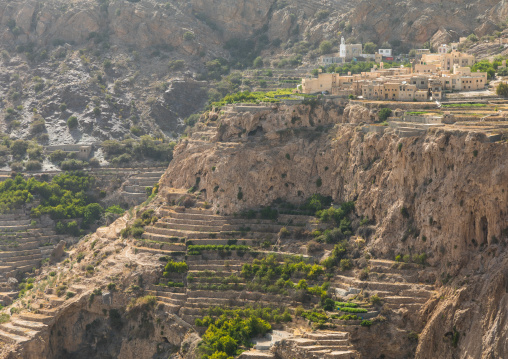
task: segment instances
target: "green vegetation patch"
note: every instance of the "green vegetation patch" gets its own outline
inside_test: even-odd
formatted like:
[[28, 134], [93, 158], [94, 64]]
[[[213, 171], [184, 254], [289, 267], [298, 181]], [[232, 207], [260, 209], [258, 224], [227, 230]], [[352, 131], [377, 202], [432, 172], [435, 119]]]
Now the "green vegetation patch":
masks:
[[446, 104], [441, 107], [448, 108], [460, 108], [483, 107], [487, 107], [487, 104], [475, 103], [460, 103], [456, 104]]
[[20, 208], [25, 204], [38, 200], [40, 205], [32, 209], [31, 213], [33, 217], [39, 217], [47, 213], [52, 219], [57, 220], [83, 218], [81, 228], [87, 228], [95, 221], [99, 219], [103, 212], [103, 208], [97, 203], [95, 198], [91, 193], [95, 183], [95, 178], [87, 175], [83, 172], [69, 172], [54, 177], [51, 182], [41, 182], [34, 178], [24, 179], [21, 175], [17, 175], [14, 179], [8, 179], [0, 184], [0, 213], [8, 213]]
[[272, 330], [271, 323], [287, 322], [292, 320], [290, 313], [286, 310], [283, 311], [277, 308], [261, 307], [256, 308], [248, 307], [240, 309], [231, 310], [220, 307], [212, 307], [207, 310], [206, 316], [202, 319], [196, 319], [196, 326], [205, 327], [207, 328], [202, 341], [197, 348], [201, 359], [215, 358], [214, 359], [222, 358], [226, 359], [238, 355], [246, 349], [252, 346], [251, 339], [257, 336], [262, 336]]
[[250, 251], [250, 247], [245, 245], [190, 245], [187, 247], [189, 255], [200, 255], [202, 251], [211, 251], [230, 252], [235, 250], [242, 252], [246, 252]]
[[338, 310], [342, 312], [355, 313], [367, 313], [368, 311], [367, 309], [361, 308], [356, 308], [344, 306], [342, 307], [339, 306]]
[[293, 89], [281, 89], [276, 91], [263, 92], [261, 91], [257, 92], [253, 92], [245, 91], [227, 95], [221, 100], [212, 104], [213, 106], [220, 107], [228, 104], [243, 103], [277, 103], [281, 101], [279, 99], [291, 96], [293, 93]]

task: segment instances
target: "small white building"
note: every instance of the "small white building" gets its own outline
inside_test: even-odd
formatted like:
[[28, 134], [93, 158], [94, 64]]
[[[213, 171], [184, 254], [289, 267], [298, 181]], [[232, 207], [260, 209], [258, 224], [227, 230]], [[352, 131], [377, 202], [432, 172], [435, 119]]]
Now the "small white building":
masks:
[[392, 49], [380, 49], [379, 48], [378, 53], [384, 57], [392, 57]]
[[341, 43], [339, 49], [339, 56], [347, 60], [350, 60], [356, 57], [361, 57], [363, 52], [363, 48], [362, 44], [346, 44], [345, 41], [344, 37], [341, 38]]

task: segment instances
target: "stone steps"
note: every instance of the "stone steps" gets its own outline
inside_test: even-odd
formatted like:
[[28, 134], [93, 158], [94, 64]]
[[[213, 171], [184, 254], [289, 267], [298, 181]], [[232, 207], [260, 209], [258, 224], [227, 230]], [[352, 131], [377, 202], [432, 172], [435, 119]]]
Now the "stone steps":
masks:
[[393, 304], [404, 304], [402, 305], [409, 304], [423, 304], [428, 301], [427, 300], [426, 298], [420, 297], [413, 297], [393, 296], [388, 296], [383, 298], [386, 303]]
[[18, 316], [22, 319], [28, 321], [40, 322], [41, 323], [47, 324], [52, 321], [53, 317], [44, 315], [26, 312], [23, 312]]
[[59, 309], [60, 308], [47, 308], [46, 307], [38, 309], [39, 312], [46, 316], [53, 317], [58, 313]]
[[[223, 226], [220, 225], [216, 226], [200, 224], [181, 224], [162, 222], [157, 222], [151, 228], [161, 229], [178, 230], [186, 231], [203, 232], [219, 232], [223, 230]], [[157, 231], [153, 233], [158, 233]]]
[[42, 259], [42, 257], [40, 251], [38, 252], [40, 253], [26, 256], [20, 255], [8, 257], [1, 258], [1, 260], [2, 264], [7, 265], [23, 265], [27, 263], [31, 263], [36, 262]]
[[142, 194], [146, 195], [146, 187], [148, 186], [130, 185], [125, 185], [123, 188], [123, 189], [126, 193], [137, 194]]
[[132, 249], [137, 253], [147, 253], [157, 255], [162, 255], [177, 256], [184, 255], [184, 253], [175, 251], [171, 251], [167, 250], [159, 249], [144, 247], [136, 247]]
[[242, 265], [230, 265], [226, 268], [225, 266], [220, 266], [212, 264], [206, 264], [194, 265], [193, 263], [193, 265], [189, 265], [189, 272], [196, 272], [208, 270], [213, 271], [220, 271], [222, 267], [223, 268], [225, 269], [221, 271], [223, 271], [240, 272], [242, 268]]
[[[200, 226], [198, 225], [215, 226], [221, 226], [230, 222], [225, 219], [187, 219], [168, 217], [164, 217], [157, 223], [163, 223], [169, 225], [195, 225]], [[193, 214], [189, 216], [194, 216]]]
[[159, 235], [156, 235], [148, 233], [143, 233], [141, 241], [143, 241], [143, 239], [147, 241], [145, 246], [152, 248], [152, 246], [148, 246], [149, 244], [162, 246], [161, 247], [161, 249], [172, 251], [181, 251], [185, 252], [186, 250], [186, 245], [183, 243], [174, 243], [168, 240], [168, 237], [159, 237]]
[[177, 212], [171, 209], [163, 208], [159, 211], [165, 220], [168, 219], [189, 220], [196, 221], [207, 221], [222, 220], [227, 221], [228, 217], [221, 216], [210, 213], [196, 213], [194, 210], [191, 214], [190, 209], [186, 209], [185, 212]]
[[47, 325], [43, 323], [35, 321], [29, 321], [17, 318], [13, 319], [11, 319], [11, 323], [16, 326], [32, 330], [37, 331], [47, 328]]
[[161, 306], [171, 313], [176, 314], [179, 312], [180, 308], [180, 306], [175, 305], [158, 300], [157, 303], [160, 307]]
[[15, 219], [17, 218], [11, 219], [1, 219], [0, 217], [0, 229], [4, 227], [15, 226], [30, 226], [31, 224], [31, 219]]
[[5, 332], [22, 337], [27, 337], [31, 338], [38, 334], [38, 331], [31, 329], [14, 325], [14, 323], [10, 322], [8, 322], [0, 325], [0, 330], [4, 331]]
[[141, 178], [138, 177], [134, 178], [129, 178], [128, 181], [129, 185], [132, 185], [144, 187], [152, 187], [159, 182], [160, 178], [161, 177], [147, 178]]
[[346, 285], [368, 290], [373, 291], [378, 290], [399, 292], [397, 291], [410, 289], [413, 287], [409, 284], [403, 283], [389, 283], [383, 282], [361, 281], [354, 278], [337, 275], [335, 278], [335, 283], [341, 283]]
[[324, 359], [354, 359], [359, 358], [359, 356], [357, 352], [350, 350], [341, 351], [337, 351], [333, 351], [325, 354]]
[[12, 258], [18, 256], [25, 256], [23, 257], [30, 256], [40, 254], [40, 249], [36, 248], [38, 249], [23, 250], [17, 251], [0, 251], [0, 260], [4, 261], [3, 260], [3, 258]]
[[13, 334], [7, 331], [4, 331], [2, 326], [0, 326], [0, 341], [2, 341], [9, 344], [15, 344], [25, 342], [31, 339], [30, 337], [17, 335], [18, 334]]
[[153, 240], [159, 242], [163, 242], [171, 244], [175, 244], [180, 243], [184, 244], [184, 242], [181, 242], [181, 237], [169, 236], [162, 234], [152, 233], [149, 227], [145, 227], [145, 231], [142, 236], [142, 238]]
[[405, 291], [401, 291], [400, 294], [401, 296], [416, 297], [420, 297], [428, 299], [435, 293], [434, 291], [424, 290], [403, 290]]
[[258, 350], [252, 349], [250, 350], [242, 353], [238, 358], [239, 359], [276, 359], [275, 355], [269, 352], [260, 351]]
[[20, 272], [22, 273], [31, 271], [35, 265], [28, 265], [21, 267], [17, 267], [8, 272], [4, 272], [4, 274], [8, 277], [15, 276], [16, 273]]

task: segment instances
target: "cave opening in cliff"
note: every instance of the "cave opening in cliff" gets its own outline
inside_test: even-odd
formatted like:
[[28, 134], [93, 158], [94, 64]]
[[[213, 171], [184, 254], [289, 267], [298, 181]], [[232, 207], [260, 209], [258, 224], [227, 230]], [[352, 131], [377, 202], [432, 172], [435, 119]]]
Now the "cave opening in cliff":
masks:
[[481, 237], [481, 245], [489, 243], [488, 242], [488, 222], [486, 217], [484, 216], [483, 216], [480, 221], [480, 225]]

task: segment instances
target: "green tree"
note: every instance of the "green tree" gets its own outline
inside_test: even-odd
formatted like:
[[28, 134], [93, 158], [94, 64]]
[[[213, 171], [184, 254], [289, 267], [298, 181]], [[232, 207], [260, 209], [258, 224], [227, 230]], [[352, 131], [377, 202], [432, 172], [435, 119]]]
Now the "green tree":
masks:
[[379, 121], [381, 122], [385, 121], [391, 116], [392, 112], [392, 110], [388, 108], [382, 108], [378, 113]]
[[20, 158], [24, 157], [27, 151], [29, 145], [29, 141], [19, 140], [15, 140], [11, 145], [10, 149], [12, 154], [15, 158]]
[[467, 38], [467, 40], [469, 40], [473, 42], [477, 42], [479, 41], [478, 37], [474, 34], [470, 34]]
[[71, 129], [76, 128], [78, 125], [78, 120], [76, 116], [70, 116], [67, 121], [67, 126]]
[[184, 33], [183, 38], [186, 41], [191, 41], [195, 39], [195, 34], [189, 31], [188, 31]]
[[326, 54], [330, 53], [332, 49], [332, 45], [330, 41], [325, 40], [321, 42], [319, 47], [321, 54]]
[[500, 83], [496, 90], [496, 92], [499, 96], [508, 97], [508, 84], [503, 82], [501, 83]]
[[264, 64], [263, 59], [259, 56], [255, 58], [253, 62], [253, 66], [256, 68], [262, 68]]
[[376, 52], [377, 48], [376, 44], [375, 44], [372, 42], [368, 42], [364, 44], [364, 47], [363, 52], [367, 54], [374, 54]]

